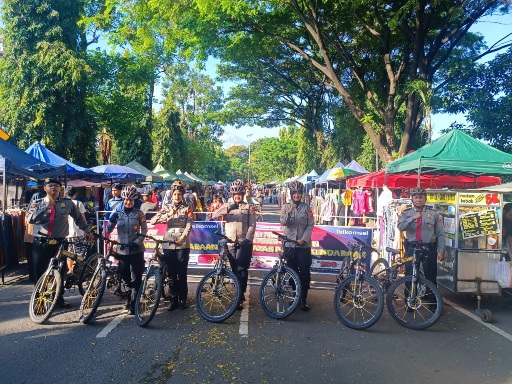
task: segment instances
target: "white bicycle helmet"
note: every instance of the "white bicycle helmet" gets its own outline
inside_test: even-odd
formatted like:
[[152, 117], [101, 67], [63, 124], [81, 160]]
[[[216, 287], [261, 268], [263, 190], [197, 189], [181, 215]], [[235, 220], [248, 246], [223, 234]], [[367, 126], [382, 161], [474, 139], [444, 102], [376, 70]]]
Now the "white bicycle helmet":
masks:
[[136, 187], [132, 185], [131, 186], [127, 186], [122, 189], [121, 193], [121, 197], [124, 199], [131, 199], [135, 200], [139, 198], [141, 196], [140, 195]]
[[304, 188], [302, 183], [298, 181], [292, 181], [289, 185], [290, 193], [298, 193], [302, 194]]
[[234, 194], [243, 194], [245, 191], [245, 187], [243, 181], [239, 179], [237, 179], [231, 184], [230, 188], [230, 192]]

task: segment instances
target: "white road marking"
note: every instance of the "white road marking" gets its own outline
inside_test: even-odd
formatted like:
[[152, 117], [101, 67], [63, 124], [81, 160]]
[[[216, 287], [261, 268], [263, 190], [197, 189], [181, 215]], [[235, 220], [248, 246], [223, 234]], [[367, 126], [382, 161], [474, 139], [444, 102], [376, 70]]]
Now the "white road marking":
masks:
[[249, 327], [248, 329], [249, 313], [250, 291], [250, 286], [248, 283], [246, 291], [246, 299], [244, 303], [244, 307], [242, 311], [240, 319], [239, 334], [243, 337], [248, 337]]
[[450, 305], [452, 307], [469, 317], [474, 320], [478, 322], [482, 325], [488, 328], [494, 332], [504, 337], [510, 341], [512, 341], [512, 335], [493, 325], [488, 323], [484, 323], [479, 317], [472, 313], [464, 309], [447, 299], [443, 298], [443, 301]]
[[121, 321], [128, 315], [124, 314], [122, 314], [118, 316], [107, 325], [96, 337], [97, 338], [105, 338]]

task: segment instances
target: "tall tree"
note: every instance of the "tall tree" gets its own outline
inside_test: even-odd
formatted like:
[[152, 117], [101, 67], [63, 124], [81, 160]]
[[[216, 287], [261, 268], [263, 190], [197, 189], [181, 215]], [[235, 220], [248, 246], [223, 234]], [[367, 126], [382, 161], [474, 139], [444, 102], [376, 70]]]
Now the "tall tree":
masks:
[[85, 105], [87, 85], [88, 67], [86, 60], [86, 49], [85, 32], [78, 24], [85, 12], [88, 1], [80, 0], [70, 2], [65, 0], [4, 0], [1, 17], [5, 23], [4, 33], [4, 55], [0, 60], [0, 122], [19, 146], [25, 147], [31, 144], [38, 136], [42, 136], [44, 143], [57, 153], [82, 165], [95, 165], [95, 139], [96, 125], [89, 115]]
[[[181, 33], [186, 49], [193, 49], [199, 40], [203, 55], [213, 54], [237, 63], [236, 53], [252, 50], [265, 53], [266, 42], [271, 39], [280, 43], [290, 60], [300, 57], [325, 78], [322, 84], [335, 90], [365, 131], [384, 164], [407, 153], [424, 117], [420, 94], [410, 88], [411, 83], [421, 79], [431, 88], [440, 70], [454, 53], [471, 26], [481, 17], [496, 11], [509, 11], [511, 3], [498, 0], [487, 0], [454, 2], [448, 1], [403, 0], [398, 2], [355, 0], [326, 0], [322, 1], [300, 0], [237, 1], [225, 0], [175, 1], [166, 8], [175, 25], [170, 33], [186, 30], [188, 34]], [[506, 48], [507, 44], [487, 50], [478, 38], [467, 53], [474, 59], [496, 50]], [[246, 35], [255, 36], [251, 44], [247, 44]], [[404, 120], [396, 119], [403, 110]], [[255, 41], [261, 41], [261, 48], [257, 45]]]

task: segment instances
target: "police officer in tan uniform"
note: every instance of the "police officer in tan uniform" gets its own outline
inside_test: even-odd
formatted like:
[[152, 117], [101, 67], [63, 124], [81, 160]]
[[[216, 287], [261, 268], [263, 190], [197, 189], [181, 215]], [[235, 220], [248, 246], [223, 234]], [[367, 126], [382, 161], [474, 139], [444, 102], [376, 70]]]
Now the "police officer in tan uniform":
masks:
[[[410, 190], [413, 207], [404, 211], [398, 220], [397, 227], [400, 231], [404, 231], [406, 240], [404, 243], [405, 255], [408, 257], [412, 256], [412, 247], [410, 247], [410, 241], [418, 240], [430, 244], [429, 249], [428, 256], [423, 262], [423, 268], [425, 277], [436, 285], [437, 271], [437, 261], [442, 261], [444, 257], [445, 241], [445, 232], [442, 217], [434, 210], [425, 206], [426, 200], [426, 191], [421, 188], [415, 188]], [[406, 263], [406, 274], [412, 274], [412, 267], [411, 263]], [[418, 230], [418, 224], [421, 217], [420, 227]]]
[[306, 300], [308, 295], [308, 291], [310, 287], [311, 275], [310, 271], [312, 260], [311, 248], [312, 244], [311, 239], [314, 223], [312, 211], [306, 203], [302, 202], [303, 188], [303, 184], [297, 181], [292, 181], [289, 186], [291, 198], [290, 202], [283, 205], [280, 216], [280, 224], [285, 227], [285, 236], [296, 241], [296, 243], [286, 242], [284, 251], [287, 258], [287, 265], [295, 270], [300, 277], [302, 289], [301, 305], [301, 309], [307, 311], [309, 307]]
[[[63, 239], [67, 237], [69, 233], [69, 226], [68, 217], [71, 217], [79, 228], [84, 231], [88, 237], [92, 238], [89, 233], [89, 227], [83, 216], [79, 211], [71, 199], [60, 197], [61, 183], [58, 179], [46, 179], [44, 189], [46, 193], [46, 197], [37, 202], [32, 203], [28, 211], [26, 219], [28, 223], [33, 224], [33, 232], [34, 238], [32, 248], [32, 259], [35, 281], [37, 281], [46, 270], [50, 261], [56, 254], [58, 250], [59, 244], [49, 244], [39, 232], [47, 234], [55, 238]], [[64, 307], [69, 307], [69, 304], [62, 297], [63, 291], [59, 293], [58, 304]]]
[[188, 281], [187, 283], [188, 266], [190, 251], [190, 240], [189, 238], [193, 223], [193, 209], [184, 203], [183, 198], [185, 191], [184, 184], [180, 181], [175, 181], [171, 186], [171, 202], [165, 205], [164, 208], [151, 219], [150, 223], [153, 224], [160, 222], [167, 223], [167, 229], [165, 234], [163, 240], [176, 242], [176, 244], [170, 244], [166, 243], [163, 245], [164, 255], [164, 260], [167, 266], [170, 283], [170, 288], [171, 302], [168, 308], [169, 311], [173, 311], [178, 308], [183, 309], [187, 309]]
[[120, 263], [122, 279], [131, 290], [127, 298], [126, 308], [132, 316], [135, 312], [135, 301], [137, 292], [140, 287], [145, 266], [144, 254], [145, 248], [143, 243], [144, 239], [141, 235], [147, 234], [147, 224], [145, 214], [140, 210], [134, 207], [135, 200], [139, 199], [140, 195], [136, 187], [132, 185], [123, 188], [121, 192], [121, 197], [123, 200], [123, 209], [113, 212], [108, 221], [107, 231], [110, 232], [117, 226], [118, 242], [122, 244], [130, 244], [126, 247], [119, 247], [117, 252]]
[[233, 271], [240, 281], [241, 289], [241, 295], [239, 299], [238, 310], [243, 309], [243, 301], [245, 301], [245, 295], [248, 279], [248, 271], [252, 256], [253, 245], [256, 223], [254, 212], [250, 204], [243, 201], [245, 189], [243, 182], [237, 178], [230, 187], [230, 191], [233, 195], [233, 203], [224, 203], [218, 210], [213, 213], [213, 217], [223, 216], [225, 223], [225, 232], [226, 236], [233, 240], [239, 240], [240, 248], [235, 251], [234, 246], [229, 243], [229, 252], [228, 257]]

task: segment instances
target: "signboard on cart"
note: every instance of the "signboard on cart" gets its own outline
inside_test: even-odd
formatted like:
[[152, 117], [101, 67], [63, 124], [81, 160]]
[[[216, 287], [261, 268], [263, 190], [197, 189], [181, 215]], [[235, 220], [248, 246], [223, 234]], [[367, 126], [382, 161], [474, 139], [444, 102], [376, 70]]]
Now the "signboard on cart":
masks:
[[471, 238], [479, 236], [495, 234], [499, 232], [499, 224], [496, 211], [491, 209], [492, 210], [486, 210], [468, 213], [460, 216], [460, 222], [461, 230], [463, 239]]

